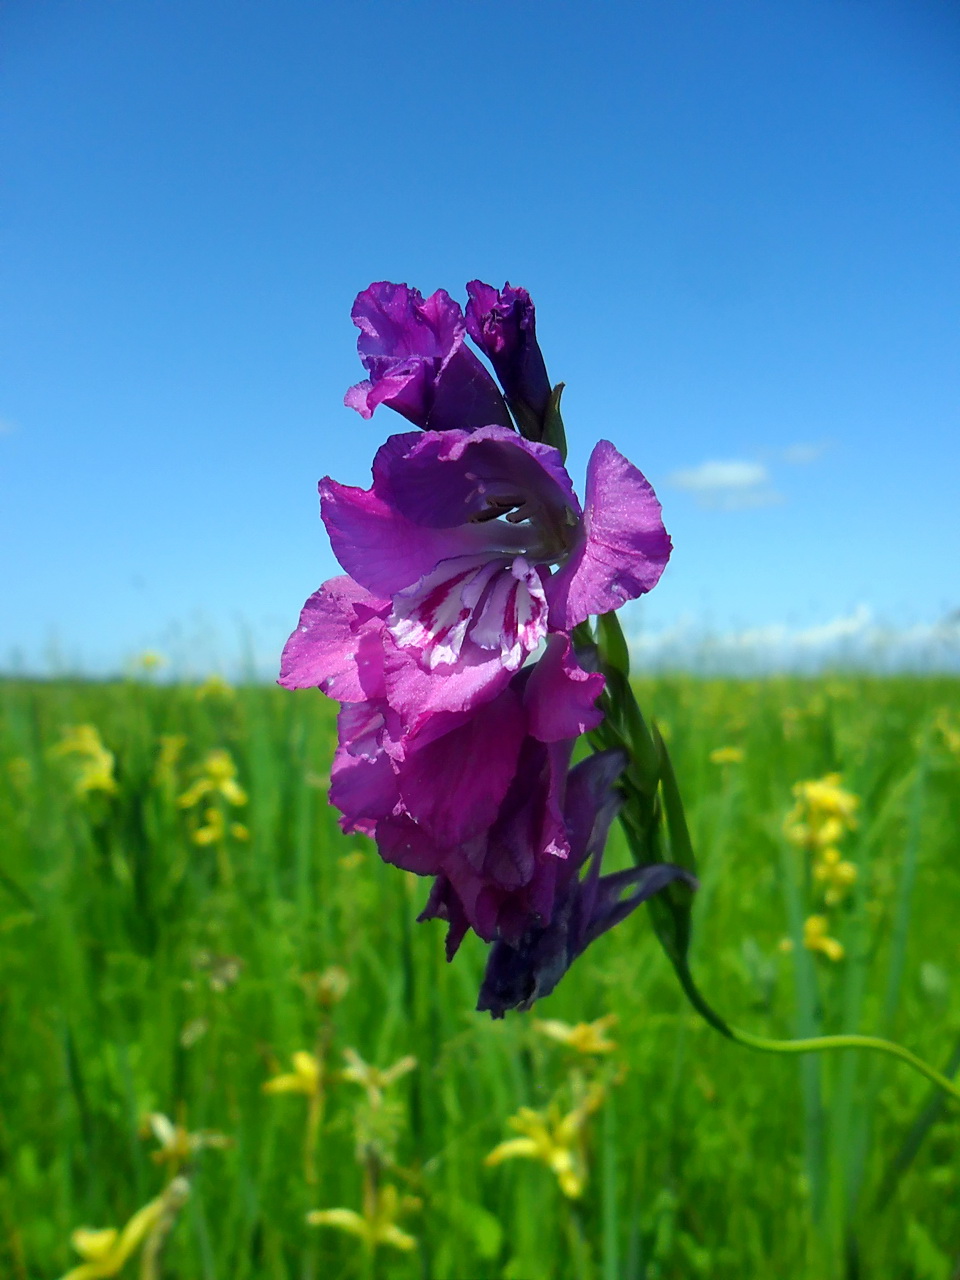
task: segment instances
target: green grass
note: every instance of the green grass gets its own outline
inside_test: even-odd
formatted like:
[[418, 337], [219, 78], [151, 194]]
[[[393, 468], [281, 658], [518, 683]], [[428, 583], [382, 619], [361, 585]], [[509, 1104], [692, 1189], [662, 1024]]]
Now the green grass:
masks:
[[[427, 885], [381, 863], [366, 841], [341, 835], [324, 794], [334, 735], [332, 708], [320, 695], [251, 687], [203, 700], [187, 685], [4, 681], [0, 694], [0, 1278], [54, 1280], [79, 1262], [68, 1242], [74, 1227], [120, 1226], [164, 1184], [140, 1130], [142, 1115], [155, 1110], [231, 1136], [232, 1148], [204, 1151], [190, 1169], [191, 1195], [163, 1254], [163, 1275], [211, 1280], [336, 1278], [669, 1280], [780, 1275], [796, 1280], [951, 1280], [960, 1265], [960, 1117], [950, 1103], [922, 1122], [915, 1158], [896, 1155], [931, 1096], [927, 1084], [891, 1060], [848, 1054], [791, 1060], [751, 1053], [720, 1038], [688, 1009], [642, 910], [594, 945], [536, 1012], [495, 1023], [473, 1011], [484, 955], [474, 938], [448, 967], [439, 924], [414, 925]], [[729, 1021], [761, 1035], [858, 1030], [889, 1035], [944, 1069], [959, 1038], [960, 761], [935, 723], [942, 708], [960, 727], [960, 682], [945, 678], [702, 680], [684, 677], [639, 684], [642, 707], [666, 729], [700, 862], [702, 884], [695, 910], [694, 971], [707, 999]], [[391, 1088], [397, 1183], [423, 1203], [400, 1224], [419, 1240], [415, 1252], [381, 1250], [371, 1263], [348, 1234], [305, 1224], [308, 1209], [361, 1206], [363, 1171], [355, 1155], [360, 1089], [332, 1081], [317, 1146], [317, 1183], [304, 1177], [305, 1097], [265, 1095], [260, 1087], [328, 1024], [303, 976], [337, 964], [349, 974], [350, 990], [328, 1015], [331, 1066], [349, 1046], [380, 1067], [412, 1053], [420, 1065]], [[517, 1160], [486, 1169], [482, 1157], [511, 1133], [505, 1120], [520, 1106], [543, 1107], [571, 1073], [570, 1053], [535, 1031], [536, 1016], [585, 1022], [613, 1012], [622, 1078], [590, 1125], [588, 1188], [578, 1205], [565, 1200], [543, 1164]], [[852, 895], [830, 918], [847, 956], [838, 964], [779, 944], [815, 906], [807, 867], [780, 837], [794, 782], [834, 770], [861, 799], [861, 824], [843, 847], [861, 873]], [[251, 835], [218, 849], [193, 843], [188, 816], [176, 803], [207, 751], [218, 747], [231, 752], [250, 801], [234, 811]], [[75, 796], [68, 761], [50, 754], [66, 726], [93, 724], [116, 759], [117, 794]], [[165, 787], [154, 772], [162, 734], [187, 736], [178, 774]], [[210, 957], [238, 957], [237, 981], [211, 984]], [[712, 765], [709, 751], [732, 744], [746, 751], [741, 765]], [[611, 867], [627, 857], [618, 832], [609, 849]]]

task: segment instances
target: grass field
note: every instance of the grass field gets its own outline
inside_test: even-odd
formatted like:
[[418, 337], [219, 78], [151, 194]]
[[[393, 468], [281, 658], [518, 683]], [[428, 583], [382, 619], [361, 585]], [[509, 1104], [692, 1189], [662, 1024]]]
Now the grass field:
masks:
[[[341, 835], [324, 796], [334, 734], [332, 708], [320, 695], [260, 687], [163, 685], [144, 680], [110, 683], [9, 681], [0, 683], [0, 1278], [14, 1280], [114, 1275], [212, 1280], [337, 1279], [681, 1280], [693, 1276], [948, 1280], [960, 1273], [960, 1117], [950, 1103], [929, 1115], [930, 1086], [893, 1060], [850, 1053], [794, 1060], [756, 1054], [725, 1041], [689, 1011], [642, 910], [596, 943], [540, 1007], [497, 1024], [474, 1011], [484, 948], [472, 938], [448, 967], [439, 923], [415, 925], [427, 885], [382, 863], [365, 841]], [[960, 680], [932, 677], [705, 681], [686, 676], [638, 685], [642, 704], [665, 728], [687, 805], [703, 880], [695, 909], [694, 968], [706, 997], [730, 1022], [766, 1036], [855, 1029], [893, 1036], [938, 1067], [955, 1069], [960, 1025], [960, 849]], [[836, 772], [859, 799], [858, 824], [841, 842], [857, 880], [826, 909], [806, 855], [783, 837], [794, 782]], [[507, 1121], [522, 1107], [568, 1115], [587, 1096], [596, 1107], [566, 1145], [586, 1177], [581, 1196], [569, 1197], [544, 1161], [483, 1158], [517, 1131]], [[539, 1020], [592, 1021], [610, 1015], [611, 1052], [590, 1054], [550, 1037]], [[149, 1204], [149, 1230], [117, 1270], [144, 1217], [122, 1237], [70, 1235], [78, 1228], [121, 1228]], [[823, 913], [833, 956], [802, 946], [804, 920]], [[188, 1153], [183, 1134], [159, 1121], [143, 1136], [151, 1112], [209, 1138]], [[308, 1212], [336, 1208], [359, 1214], [307, 1222]], [[413, 1055], [387, 1083], [372, 1073]], [[742, 749], [743, 760], [710, 760], [724, 746]], [[609, 865], [627, 857], [615, 832]]]

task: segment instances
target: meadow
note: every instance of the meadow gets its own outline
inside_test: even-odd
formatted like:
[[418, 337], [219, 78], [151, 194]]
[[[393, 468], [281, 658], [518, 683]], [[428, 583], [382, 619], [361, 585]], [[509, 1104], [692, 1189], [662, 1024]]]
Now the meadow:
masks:
[[[169, 684], [145, 674], [116, 682], [3, 680], [0, 689], [0, 1269], [2, 1280], [86, 1280], [109, 1275], [216, 1280], [676, 1280], [776, 1275], [798, 1280], [950, 1280], [960, 1274], [960, 1114], [896, 1061], [855, 1052], [794, 1059], [757, 1054], [723, 1040], [688, 1007], [642, 908], [590, 948], [547, 1001], [497, 1023], [474, 1011], [485, 949], [472, 937], [448, 966], [440, 923], [415, 924], [427, 884], [382, 863], [367, 841], [341, 835], [325, 795], [334, 738], [333, 708], [321, 695], [253, 685]], [[700, 865], [692, 965], [708, 1001], [732, 1023], [769, 1037], [856, 1030], [891, 1036], [952, 1075], [960, 1062], [960, 857], [960, 679], [838, 675], [738, 681], [678, 676], [637, 682], [642, 707], [661, 725], [677, 769]], [[850, 873], [831, 895], [804, 850], [783, 834], [798, 782], [832, 775], [857, 799], [856, 820], [836, 841]], [[615, 829], [608, 866], [628, 864], [623, 838]]]

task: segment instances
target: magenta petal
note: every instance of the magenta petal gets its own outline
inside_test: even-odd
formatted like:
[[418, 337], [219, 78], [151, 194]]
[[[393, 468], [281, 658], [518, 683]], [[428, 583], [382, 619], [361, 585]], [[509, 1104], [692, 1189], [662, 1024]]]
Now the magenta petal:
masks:
[[362, 687], [357, 662], [357, 651], [363, 639], [362, 622], [356, 606], [377, 611], [389, 609], [389, 605], [372, 596], [349, 577], [340, 577], [328, 581], [308, 599], [301, 613], [297, 628], [290, 636], [283, 650], [279, 683], [289, 689], [318, 687], [330, 696], [342, 701], [357, 702], [368, 696]]
[[404, 807], [441, 847], [454, 848], [482, 832], [493, 823], [515, 773], [516, 764], [524, 734], [525, 720], [517, 693], [508, 687], [492, 702], [479, 707], [462, 725], [424, 746], [410, 750], [399, 769], [398, 780]]
[[377, 821], [390, 815], [398, 803], [399, 797], [396, 777], [389, 756], [382, 754], [372, 760], [350, 754], [342, 747], [337, 750], [331, 771], [330, 802], [342, 811], [341, 826], [345, 832], [359, 832], [372, 836]]
[[532, 669], [524, 693], [524, 704], [528, 714], [530, 733], [544, 743], [574, 738], [597, 727], [603, 718], [596, 703], [604, 688], [604, 676], [599, 673], [589, 673], [579, 666], [568, 635], [554, 634], [548, 638], [545, 653]]
[[443, 855], [424, 830], [405, 814], [388, 816], [377, 824], [376, 835], [379, 854], [386, 862], [419, 875], [436, 875], [441, 872]]
[[454, 527], [479, 515], [495, 503], [505, 501], [507, 505], [524, 503], [530, 511], [547, 513], [562, 524], [580, 516], [580, 507], [558, 449], [530, 441], [498, 425], [469, 431], [428, 432], [420, 436], [401, 435], [390, 439], [378, 452], [374, 465], [375, 489], [415, 523], [433, 527]]
[[370, 377], [348, 390], [344, 403], [368, 419], [379, 404], [384, 403], [423, 429], [471, 428], [496, 423], [509, 428], [510, 418], [499, 390], [489, 372], [464, 343], [465, 329], [461, 308], [441, 289], [425, 300], [419, 292], [402, 284], [376, 282], [357, 296], [351, 316], [360, 331], [357, 350]]
[[673, 547], [661, 519], [661, 506], [645, 477], [607, 441], [602, 439], [594, 449], [588, 465], [585, 509], [580, 542], [565, 565], [547, 583], [551, 629], [568, 631], [592, 614], [605, 613], [651, 590], [659, 580]]
[[468, 551], [476, 546], [476, 535], [469, 532], [463, 537], [459, 530], [428, 529], [415, 525], [373, 491], [342, 485], [326, 477], [320, 482], [321, 512], [335, 555], [348, 574], [368, 590], [377, 594], [390, 596], [413, 583], [436, 566], [442, 559]]
[[401, 649], [387, 639], [384, 654], [384, 675], [387, 701], [400, 716], [404, 729], [415, 739], [441, 713], [463, 713], [482, 703], [492, 701], [508, 684], [513, 673], [503, 665], [500, 654], [482, 650], [467, 640], [461, 651], [461, 661], [447, 671], [439, 667], [430, 672], [424, 671], [409, 650]]

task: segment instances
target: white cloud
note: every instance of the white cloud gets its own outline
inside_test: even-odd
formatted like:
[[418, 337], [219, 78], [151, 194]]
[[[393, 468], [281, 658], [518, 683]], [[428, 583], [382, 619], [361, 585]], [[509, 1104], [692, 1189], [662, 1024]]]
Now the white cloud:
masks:
[[769, 478], [766, 468], [760, 463], [741, 461], [707, 461], [694, 468], [676, 471], [670, 479], [675, 486], [698, 492], [714, 491], [720, 489], [741, 489], [754, 487], [766, 483]]
[[960, 616], [950, 615], [941, 620], [898, 627], [884, 624], [867, 605], [861, 604], [851, 611], [815, 625], [799, 627], [780, 622], [725, 632], [708, 632], [692, 618], [683, 618], [661, 631], [648, 631], [628, 637], [631, 650], [637, 657], [639, 665], [665, 665], [682, 669], [730, 671], [784, 669], [812, 670], [838, 663], [873, 669], [960, 669]]
[[820, 443], [798, 443], [785, 448], [782, 455], [784, 461], [791, 465], [807, 465], [819, 459], [826, 451], [827, 445]]
[[708, 460], [695, 467], [676, 471], [668, 479], [669, 484], [694, 494], [701, 505], [722, 510], [738, 510], [772, 505], [781, 501], [781, 496], [772, 488], [770, 476], [765, 465], [758, 462], [742, 460]]

